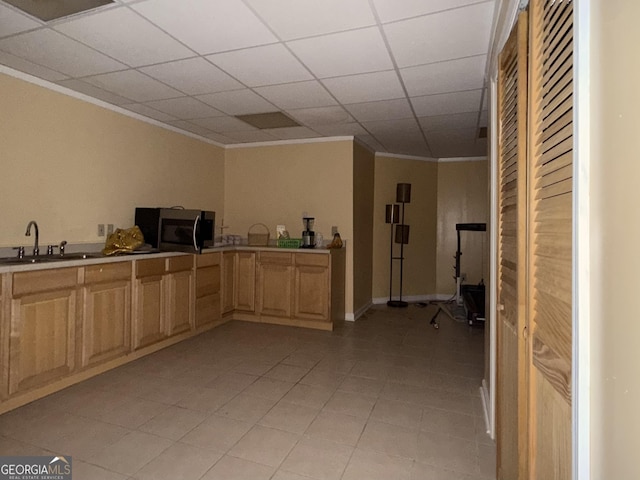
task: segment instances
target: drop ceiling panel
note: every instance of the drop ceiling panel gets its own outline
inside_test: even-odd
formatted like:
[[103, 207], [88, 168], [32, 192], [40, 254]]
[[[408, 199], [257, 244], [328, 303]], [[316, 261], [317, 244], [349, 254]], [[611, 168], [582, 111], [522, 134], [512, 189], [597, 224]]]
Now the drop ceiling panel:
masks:
[[415, 97], [411, 98], [411, 102], [418, 117], [422, 117], [449, 114], [461, 113], [478, 111], [481, 99], [482, 90], [469, 90], [471, 91], [456, 92], [443, 94]]
[[487, 154], [486, 147], [486, 139], [477, 139], [477, 129], [472, 128], [432, 132], [427, 134], [427, 139], [435, 155], [439, 157], [454, 157], [477, 156], [482, 156]]
[[278, 109], [269, 102], [249, 89], [243, 89], [234, 91], [203, 95], [198, 97], [202, 101], [212, 106], [229, 115], [241, 115], [255, 113], [271, 112]]
[[404, 91], [397, 74], [395, 70], [379, 72], [325, 79], [323, 83], [334, 96], [343, 104], [358, 103], [367, 101], [395, 99], [404, 97]]
[[83, 16], [55, 26], [56, 30], [69, 36], [126, 64], [135, 67], [184, 58], [193, 56], [195, 53], [126, 7], [120, 7], [105, 10], [95, 14]]
[[144, 104], [129, 104], [123, 105], [121, 107], [131, 111], [159, 121], [165, 122], [178, 120], [176, 118], [163, 112], [158, 111]]
[[218, 116], [223, 116], [223, 113], [196, 99], [189, 97], [181, 97], [148, 102], [145, 104], [150, 107], [173, 116], [179, 119], [187, 120], [191, 119]]
[[393, 54], [400, 68], [483, 54], [487, 52], [491, 30], [493, 11], [493, 3], [484, 3], [385, 25], [384, 29]]
[[317, 77], [322, 78], [363, 73], [393, 69], [392, 62], [378, 28], [373, 27], [364, 29], [287, 42], [288, 45], [301, 61], [305, 63]]
[[313, 127], [314, 130], [322, 135], [327, 136], [344, 136], [367, 135], [367, 131], [358, 123], [345, 123], [343, 124], [338, 124], [318, 125]]
[[255, 88], [255, 91], [278, 107], [286, 110], [298, 108], [308, 108], [335, 105], [337, 102], [318, 81], [303, 82]]
[[377, 152], [386, 152], [386, 148], [371, 135], [366, 134], [364, 135], [357, 135], [356, 139], [368, 146], [368, 147]]
[[40, 65], [36, 64], [17, 56], [4, 52], [0, 51], [0, 64], [5, 65], [14, 69], [49, 81], [54, 82], [68, 78], [68, 76], [56, 71]]
[[0, 37], [8, 36], [39, 27], [43, 24], [18, 11], [17, 10], [4, 5], [0, 4]]
[[333, 106], [329, 107], [321, 107], [306, 109], [289, 110], [288, 113], [294, 118], [300, 122], [308, 126], [313, 127], [320, 125], [337, 124], [352, 122], [353, 118], [340, 106]]
[[412, 118], [413, 114], [411, 107], [407, 99], [403, 98], [398, 99], [359, 103], [344, 106], [357, 120], [363, 122], [390, 119]]
[[476, 89], [482, 88], [484, 84], [484, 76], [486, 56], [479, 56], [436, 63], [422, 66], [405, 68], [400, 70], [405, 85], [410, 97]]
[[132, 5], [133, 8], [168, 33], [200, 54], [207, 54], [273, 43], [279, 41], [260, 20], [241, 2], [233, 0], [180, 0], [178, 9], [175, 0], [150, 0]]
[[243, 143], [254, 142], [261, 142], [274, 141], [278, 139], [261, 130], [256, 130], [254, 131], [232, 132], [226, 132], [225, 135], [235, 142]]
[[217, 117], [197, 119], [193, 120], [193, 123], [209, 129], [217, 133], [244, 131], [258, 130], [256, 128], [231, 116], [223, 116], [221, 117]]
[[152, 66], [139, 68], [140, 71], [189, 95], [194, 95], [219, 92], [243, 88], [242, 84], [203, 58], [197, 57], [189, 59], [175, 61]]
[[469, 113], [463, 113], [448, 115], [442, 115], [419, 118], [420, 125], [426, 133], [436, 131], [459, 129], [468, 129], [477, 127], [479, 112], [471, 112]]
[[205, 136], [213, 132], [208, 129], [198, 125], [196, 125], [191, 122], [183, 120], [178, 120], [176, 121], [171, 121], [167, 123], [181, 129], [194, 133], [198, 135]]
[[408, 119], [388, 120], [363, 122], [363, 126], [374, 135], [389, 136], [397, 134], [408, 134], [406, 133], [416, 134], [421, 131], [417, 122], [413, 117]]
[[418, 16], [430, 14], [436, 12], [453, 9], [464, 6], [473, 4], [486, 2], [486, 0], [404, 0], [400, 1], [396, 0], [373, 0], [375, 7], [382, 22], [385, 23]]
[[[298, 38], [315, 36], [374, 25], [375, 19], [369, 5], [368, 0], [325, 0], [321, 1], [313, 0], [248, 0], [249, 5], [265, 20], [282, 40], [289, 40]], [[286, 11], [286, 15], [281, 14]]]
[[124, 69], [126, 66], [90, 48], [49, 29], [40, 29], [0, 40], [0, 49], [29, 61], [74, 77], [78, 76], [93, 75], [101, 73]]
[[282, 140], [297, 139], [313, 138], [321, 136], [319, 134], [307, 127], [299, 126], [301, 127], [296, 127], [280, 128], [264, 130], [267, 133], [278, 139]]
[[57, 82], [61, 85], [70, 89], [115, 105], [119, 105], [131, 103], [131, 100], [107, 91], [85, 82], [75, 79], [70, 79]]
[[216, 133], [210, 133], [205, 135], [205, 137], [212, 140], [224, 145], [238, 143], [225, 135], [223, 135]]
[[134, 70], [125, 70], [127, 71], [115, 72], [85, 78], [84, 80], [94, 85], [122, 96], [132, 99], [134, 103], [138, 103], [181, 96], [181, 93], [141, 73]]
[[207, 59], [248, 86], [254, 87], [308, 80], [312, 79], [312, 75], [281, 43], [207, 56]]

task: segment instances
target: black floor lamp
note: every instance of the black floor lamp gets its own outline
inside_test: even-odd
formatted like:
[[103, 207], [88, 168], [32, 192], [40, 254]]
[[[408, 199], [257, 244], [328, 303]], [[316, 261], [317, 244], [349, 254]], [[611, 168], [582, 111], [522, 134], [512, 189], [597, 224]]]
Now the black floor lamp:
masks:
[[[410, 203], [411, 191], [411, 184], [405, 183], [398, 183], [396, 191], [396, 204], [390, 204], [386, 205], [386, 223], [391, 224], [390, 248], [390, 289], [388, 306], [400, 308], [407, 307], [409, 303], [402, 300], [403, 275], [404, 249], [404, 245], [408, 244], [409, 236], [409, 225], [404, 224], [405, 218], [405, 204]], [[399, 260], [400, 264], [399, 293], [399, 300], [392, 300], [393, 284], [393, 260]], [[393, 232], [394, 228], [394, 224], [397, 224], [395, 228], [395, 243], [400, 243], [400, 256], [395, 258], [393, 249], [394, 237]], [[401, 214], [400, 209], [398, 203], [402, 205]]]

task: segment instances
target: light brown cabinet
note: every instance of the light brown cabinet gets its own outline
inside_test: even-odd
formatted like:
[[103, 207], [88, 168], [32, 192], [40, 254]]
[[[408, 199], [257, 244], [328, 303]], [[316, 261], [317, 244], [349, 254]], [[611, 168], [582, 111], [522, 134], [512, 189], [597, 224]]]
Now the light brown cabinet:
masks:
[[97, 364], [123, 355], [131, 351], [131, 288], [132, 262], [121, 262], [119, 263], [87, 266], [84, 270], [84, 285], [82, 289], [82, 310], [81, 323], [82, 327], [81, 358], [82, 368]]
[[266, 252], [259, 252], [259, 259], [257, 267], [257, 278], [258, 304], [257, 313], [262, 316], [291, 317], [292, 298], [293, 274], [292, 253]]
[[172, 336], [192, 329], [194, 325], [194, 306], [195, 302], [194, 291], [194, 260], [192, 254], [183, 256], [171, 257], [166, 259], [165, 291], [166, 295], [166, 319], [167, 335]]
[[62, 269], [14, 273], [11, 296], [8, 374], [8, 393], [11, 395], [39, 387], [70, 374], [75, 370], [76, 336], [76, 313], [78, 294], [78, 268], [66, 268]]
[[238, 251], [236, 254], [236, 273], [234, 286], [235, 292], [235, 311], [255, 313], [256, 271], [256, 253], [252, 251]]
[[330, 255], [296, 254], [295, 259], [294, 290], [294, 307], [293, 316], [298, 319], [317, 320], [331, 322], [330, 311], [331, 296], [330, 283], [331, 278], [329, 266]]
[[223, 315], [232, 312], [236, 307], [236, 301], [235, 296], [236, 292], [235, 283], [237, 281], [236, 274], [237, 253], [232, 251], [227, 251], [222, 254], [222, 311]]
[[221, 284], [221, 253], [218, 252], [214, 253], [203, 254], [196, 257], [196, 278], [195, 323], [196, 330], [208, 327], [220, 322], [221, 318], [221, 294], [220, 290]]
[[160, 258], [141, 260], [134, 262], [135, 278], [133, 289], [133, 348], [137, 349], [150, 345], [161, 340], [166, 337], [165, 316], [165, 298], [163, 277], [165, 272], [165, 259]]

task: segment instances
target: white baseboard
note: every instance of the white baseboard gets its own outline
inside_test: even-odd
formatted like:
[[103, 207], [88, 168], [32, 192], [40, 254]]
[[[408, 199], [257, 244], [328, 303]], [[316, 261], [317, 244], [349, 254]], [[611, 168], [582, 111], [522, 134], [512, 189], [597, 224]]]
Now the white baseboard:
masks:
[[361, 317], [372, 305], [371, 301], [360, 308], [354, 313], [346, 313], [345, 316], [345, 320], [348, 321], [354, 321]]
[[490, 438], [495, 439], [493, 430], [490, 419], [489, 408], [490, 404], [488, 386], [485, 379], [483, 379], [481, 387], [479, 387], [483, 408], [486, 431]]
[[[452, 298], [452, 294], [427, 294], [425, 295], [403, 296], [403, 300], [412, 303], [434, 301], [444, 301], [448, 300]], [[386, 304], [389, 299], [388, 297], [380, 297], [372, 299], [372, 303], [376, 305]], [[399, 297], [395, 296], [391, 298], [398, 301]]]

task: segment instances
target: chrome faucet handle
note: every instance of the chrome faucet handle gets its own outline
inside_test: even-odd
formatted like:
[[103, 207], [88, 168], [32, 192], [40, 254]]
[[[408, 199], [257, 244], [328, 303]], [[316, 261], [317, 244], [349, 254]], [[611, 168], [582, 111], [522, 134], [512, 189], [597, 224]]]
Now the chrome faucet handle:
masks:
[[53, 255], [54, 251], [55, 248], [59, 248], [58, 247], [57, 245], [48, 245], [47, 248], [47, 255]]
[[67, 241], [65, 240], [63, 240], [59, 245], [59, 250], [60, 256], [64, 256], [65, 252], [65, 246], [67, 245]]
[[21, 247], [13, 247], [14, 250], [17, 250], [17, 257], [20, 258], [24, 258], [25, 251], [25, 247], [23, 246], [19, 246]]

